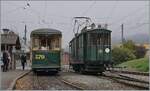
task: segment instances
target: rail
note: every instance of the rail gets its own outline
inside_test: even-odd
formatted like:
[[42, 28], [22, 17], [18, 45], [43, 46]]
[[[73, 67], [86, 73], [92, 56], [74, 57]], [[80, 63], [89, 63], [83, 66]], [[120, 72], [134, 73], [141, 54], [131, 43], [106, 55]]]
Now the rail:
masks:
[[61, 78], [57, 78], [57, 79], [66, 84], [71, 86], [71, 87], [75, 88], [79, 90], [84, 90], [86, 89], [82, 87], [71, 82]]
[[[141, 89], [145, 89], [143, 90], [148, 89], [149, 89], [149, 82], [148, 81], [144, 81], [140, 79], [134, 78], [120, 74], [121, 73], [116, 73], [112, 72], [114, 73], [110, 72], [106, 72], [108, 73], [104, 73], [105, 78], [106, 77], [110, 77], [109, 78], [114, 80], [120, 83], [131, 86], [137, 87]], [[141, 76], [142, 76], [142, 75], [141, 74]]]
[[125, 67], [112, 67], [114, 68], [110, 68], [106, 70], [112, 72], [124, 73], [131, 74], [140, 75], [149, 76], [150, 73], [149, 72], [145, 72], [131, 71], [125, 70]]

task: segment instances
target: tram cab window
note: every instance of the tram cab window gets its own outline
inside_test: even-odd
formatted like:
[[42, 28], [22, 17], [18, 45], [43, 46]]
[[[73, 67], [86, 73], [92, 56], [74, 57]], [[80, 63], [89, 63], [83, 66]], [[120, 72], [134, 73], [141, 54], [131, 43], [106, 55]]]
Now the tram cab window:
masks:
[[104, 45], [110, 45], [110, 34], [109, 33], [105, 33], [104, 36]]
[[97, 45], [103, 45], [102, 37], [102, 33], [99, 33], [97, 36]]
[[33, 50], [38, 50], [39, 48], [39, 39], [37, 38], [33, 38], [32, 41]]
[[49, 45], [51, 50], [60, 50], [60, 39], [58, 38], [54, 38], [50, 40]]
[[88, 34], [88, 45], [97, 45], [97, 34], [95, 33], [92, 33]]
[[60, 41], [61, 38], [57, 36], [50, 36], [48, 37], [43, 37], [33, 38], [32, 41], [33, 50], [60, 50], [60, 46], [61, 42], [60, 44], [61, 39]]
[[40, 43], [41, 41], [41, 47], [44, 46], [42, 47], [46, 47], [46, 39], [42, 38], [44, 39], [41, 39]]
[[43, 50], [47, 50], [46, 41], [46, 37], [45, 39], [44, 37], [40, 39], [40, 49]]

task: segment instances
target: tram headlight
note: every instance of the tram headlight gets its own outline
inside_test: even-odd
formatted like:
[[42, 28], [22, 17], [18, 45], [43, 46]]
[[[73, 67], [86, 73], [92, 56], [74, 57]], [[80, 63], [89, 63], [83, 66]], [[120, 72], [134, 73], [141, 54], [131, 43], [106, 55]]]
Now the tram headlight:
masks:
[[107, 47], [105, 50], [106, 53], [109, 53], [110, 51], [109, 47], [108, 49]]

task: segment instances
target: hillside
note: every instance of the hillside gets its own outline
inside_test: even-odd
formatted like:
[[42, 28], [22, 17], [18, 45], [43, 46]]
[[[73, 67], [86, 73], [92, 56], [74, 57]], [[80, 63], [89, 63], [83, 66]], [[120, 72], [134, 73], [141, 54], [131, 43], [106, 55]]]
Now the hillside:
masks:
[[148, 72], [149, 70], [149, 59], [147, 58], [140, 58], [142, 59], [137, 59], [125, 62], [118, 65], [120, 67], [127, 67], [127, 68], [132, 70], [144, 72]]

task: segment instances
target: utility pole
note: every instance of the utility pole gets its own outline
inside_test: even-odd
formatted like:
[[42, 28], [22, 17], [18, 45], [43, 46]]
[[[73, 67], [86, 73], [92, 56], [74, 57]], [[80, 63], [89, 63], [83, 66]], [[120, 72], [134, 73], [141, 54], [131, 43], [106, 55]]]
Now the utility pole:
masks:
[[[0, 29], [0, 57], [2, 58], [1, 45], [1, 26]], [[2, 76], [1, 67], [0, 68], [0, 76], [1, 74], [0, 79], [0, 90], [2, 90], [1, 87], [1, 82], [2, 84], [1, 78]], [[3, 66], [1, 64], [0, 64], [0, 66]], [[2, 60], [1, 58], [0, 60]]]
[[25, 24], [25, 29], [24, 33], [25, 31], [24, 39], [24, 43], [26, 46], [27, 37], [26, 39], [27, 28]]
[[121, 35], [122, 45], [124, 42], [124, 26], [125, 25], [121, 24]]

